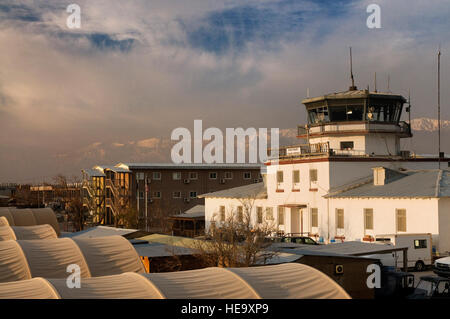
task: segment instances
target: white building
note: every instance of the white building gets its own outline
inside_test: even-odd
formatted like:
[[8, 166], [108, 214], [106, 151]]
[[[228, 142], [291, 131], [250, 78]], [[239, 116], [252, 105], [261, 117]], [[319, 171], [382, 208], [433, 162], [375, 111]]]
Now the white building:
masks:
[[[442, 252], [450, 250], [450, 190], [449, 170], [438, 170], [438, 158], [418, 156], [400, 148], [400, 139], [412, 137], [409, 124], [400, 120], [405, 99], [399, 95], [352, 89], [348, 91], [304, 100], [308, 115], [308, 125], [298, 127], [298, 137], [306, 139], [308, 143], [280, 148], [279, 155], [266, 163], [265, 183], [261, 183], [203, 195], [205, 199], [205, 217], [207, 229], [212, 219], [219, 221], [232, 211], [238, 212], [245, 198], [252, 201], [252, 219], [256, 224], [263, 219], [271, 219], [279, 230], [285, 233], [301, 233], [328, 242], [335, 240], [369, 240], [377, 234], [396, 233], [433, 233], [435, 247]], [[441, 168], [447, 167], [450, 159], [441, 157]]]

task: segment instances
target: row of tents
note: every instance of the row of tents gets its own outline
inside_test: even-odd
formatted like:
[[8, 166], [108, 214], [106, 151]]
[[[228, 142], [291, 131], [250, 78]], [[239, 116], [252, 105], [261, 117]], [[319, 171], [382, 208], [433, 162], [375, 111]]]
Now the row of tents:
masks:
[[[88, 299], [97, 298], [105, 299], [116, 298], [148, 298], [152, 299], [171, 298], [231, 298], [235, 299], [254, 298], [332, 298], [345, 299], [350, 298], [343, 288], [323, 273], [309, 266], [295, 263], [244, 268], [213, 268], [163, 273], [145, 273], [145, 268], [135, 248], [126, 238], [119, 236], [58, 238], [59, 230], [55, 215], [51, 209], [26, 210], [12, 209], [0, 209], [0, 298], [43, 298], [47, 299], [74, 298]], [[68, 266], [76, 264], [79, 268], [80, 287], [75, 288], [67, 283], [72, 274]]]

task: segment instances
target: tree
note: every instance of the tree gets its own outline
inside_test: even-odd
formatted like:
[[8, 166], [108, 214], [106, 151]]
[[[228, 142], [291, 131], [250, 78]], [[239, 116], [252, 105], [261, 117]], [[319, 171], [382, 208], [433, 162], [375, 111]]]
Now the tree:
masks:
[[115, 223], [115, 227], [121, 225], [126, 228], [129, 228], [136, 229], [139, 227], [138, 212], [136, 208], [125, 205], [126, 206], [119, 205], [119, 208], [118, 208], [114, 219]]
[[230, 267], [246, 267], [261, 263], [263, 263], [274, 256], [276, 252], [267, 250], [272, 243], [266, 238], [277, 231], [272, 222], [264, 221], [255, 225], [252, 221], [251, 214], [253, 206], [254, 200], [249, 199], [241, 201], [242, 209], [231, 207], [224, 221], [215, 222], [218, 212], [213, 217], [213, 225], [206, 233], [207, 241], [196, 241], [192, 248], [197, 251], [197, 255], [207, 266]]

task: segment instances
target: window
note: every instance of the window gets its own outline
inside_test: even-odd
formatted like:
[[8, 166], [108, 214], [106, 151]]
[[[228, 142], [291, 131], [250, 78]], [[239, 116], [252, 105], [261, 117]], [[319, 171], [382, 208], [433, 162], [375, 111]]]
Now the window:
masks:
[[173, 198], [181, 198], [181, 192], [177, 191], [175, 192], [173, 192]]
[[296, 184], [300, 183], [300, 171], [298, 170], [294, 170], [293, 173], [293, 183]]
[[373, 230], [373, 209], [369, 208], [365, 209], [364, 210], [364, 229], [367, 230]]
[[397, 232], [405, 232], [407, 231], [406, 222], [406, 209], [397, 209], [396, 212], [397, 228]]
[[192, 180], [196, 180], [198, 179], [198, 175], [197, 172], [190, 172], [189, 175], [189, 179]]
[[152, 194], [152, 198], [161, 198], [161, 192], [157, 191], [159, 192], [153, 192]]
[[311, 227], [318, 227], [318, 208], [311, 208]]
[[181, 180], [181, 172], [173, 172], [173, 180]]
[[233, 177], [233, 176], [232, 172], [225, 172], [224, 177], [226, 179], [232, 179]]
[[317, 182], [318, 178], [317, 169], [310, 169], [309, 172], [310, 178], [310, 182], [314, 182], [313, 183]]
[[283, 171], [277, 171], [277, 182], [278, 184], [283, 183]]
[[352, 150], [354, 147], [354, 142], [352, 141], [342, 141], [341, 143], [340, 141], [340, 146], [341, 150]]
[[237, 209], [237, 218], [239, 222], [243, 222], [243, 206], [238, 206]]
[[225, 221], [225, 206], [220, 206], [219, 211], [220, 217], [220, 221], [223, 222]]
[[267, 207], [266, 210], [266, 220], [271, 220], [275, 219], [273, 217], [273, 207]]
[[153, 172], [153, 180], [161, 180], [161, 173], [159, 172]]
[[259, 224], [263, 223], [263, 208], [261, 207], [257, 207], [257, 223], [259, 223]]
[[210, 172], [209, 175], [209, 179], [217, 179], [217, 173], [215, 172]]
[[191, 191], [190, 194], [190, 198], [196, 198], [197, 196], [197, 192], [195, 191]]
[[423, 240], [419, 239], [420, 240], [414, 240], [414, 248], [417, 249], [427, 248], [427, 240]]
[[251, 172], [244, 172], [243, 177], [245, 179], [251, 179]]
[[285, 208], [280, 206], [278, 208], [278, 224], [280, 225], [284, 225], [285, 215]]
[[144, 180], [144, 174], [143, 172], [139, 172], [137, 173], [136, 174], [136, 179], [139, 180]]
[[336, 228], [339, 229], [344, 229], [344, 209], [336, 209]]

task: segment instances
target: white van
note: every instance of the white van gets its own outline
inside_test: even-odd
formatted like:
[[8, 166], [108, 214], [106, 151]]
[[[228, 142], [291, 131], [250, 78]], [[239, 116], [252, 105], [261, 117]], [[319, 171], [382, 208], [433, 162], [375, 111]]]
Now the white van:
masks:
[[[423, 271], [428, 266], [432, 265], [432, 235], [429, 233], [424, 233], [420, 234], [396, 234], [376, 235], [374, 239], [378, 242], [390, 243], [399, 247], [408, 247], [407, 255], [408, 261], [407, 267], [414, 267], [418, 271]], [[396, 268], [403, 268], [403, 252], [396, 252]]]

